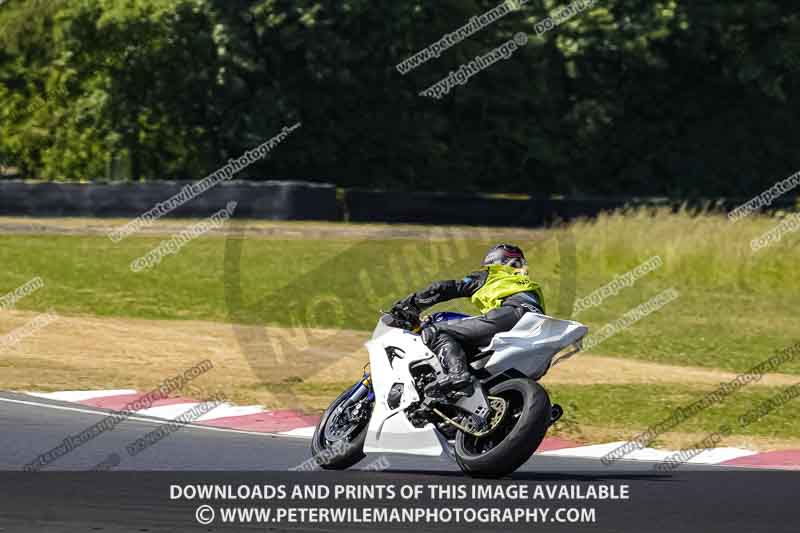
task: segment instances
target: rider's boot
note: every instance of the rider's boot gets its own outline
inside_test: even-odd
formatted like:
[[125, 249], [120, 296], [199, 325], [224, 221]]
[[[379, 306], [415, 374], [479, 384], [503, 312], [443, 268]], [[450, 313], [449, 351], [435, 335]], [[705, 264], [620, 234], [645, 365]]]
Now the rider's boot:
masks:
[[472, 383], [472, 378], [467, 368], [467, 359], [463, 350], [459, 345], [454, 349], [449, 346], [445, 346], [442, 356], [447, 366], [448, 374], [441, 379], [447, 384], [443, 387], [457, 390], [466, 387]]
[[472, 377], [468, 370], [467, 360], [466, 355], [460, 345], [453, 339], [446, 335], [440, 335], [437, 344], [438, 352], [446, 367], [447, 373], [435, 382], [430, 384], [426, 388], [426, 392], [437, 389], [443, 392], [448, 392], [457, 391], [468, 388], [472, 385]]

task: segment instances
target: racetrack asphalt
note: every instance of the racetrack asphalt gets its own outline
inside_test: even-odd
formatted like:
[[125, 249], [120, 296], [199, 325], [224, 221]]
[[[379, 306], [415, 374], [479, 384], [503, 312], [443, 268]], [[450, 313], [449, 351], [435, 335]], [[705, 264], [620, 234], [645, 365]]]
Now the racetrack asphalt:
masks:
[[[19, 472], [26, 463], [103, 419], [109, 411], [0, 391], [0, 471], [0, 494], [7, 493], [0, 501], [0, 531], [184, 531], [218, 531], [217, 527], [201, 527], [187, 518], [185, 510], [163, 494], [160, 483], [140, 472], [160, 471], [174, 477], [184, 472], [212, 476], [222, 473], [239, 473], [260, 476], [261, 481], [303, 477], [301, 473], [287, 471], [310, 458], [308, 439], [198, 426], [186, 426], [131, 458], [125, 446], [165, 423], [161, 420], [134, 416], [68, 453], [39, 472]], [[609, 467], [594, 459], [535, 455], [509, 479], [527, 483], [624, 483], [630, 485], [631, 501], [616, 502], [593, 524], [527, 526], [540, 531], [628, 531], [651, 532], [674, 531], [746, 531], [795, 532], [800, 530], [800, 513], [794, 501], [800, 488], [800, 475], [795, 472], [781, 472], [689, 464], [670, 474], [655, 473], [652, 463], [622, 460]], [[325, 472], [314, 474], [328, 481], [436, 483], [467, 481], [456, 465], [447, 459], [394, 455], [384, 455], [388, 469], [380, 472], [358, 472], [359, 467], [370, 463], [369, 457], [347, 472]], [[54, 471], [88, 471], [115, 452], [122, 460], [113, 473], [92, 473], [104, 477], [103, 483], [82, 483], [63, 494], [63, 482]], [[138, 489], [151, 496], [126, 499], [107, 496], [123, 485], [128, 492], [131, 472], [138, 472]], [[439, 524], [416, 530], [451, 531], [464, 528]], [[297, 523], [284, 530], [318, 530]], [[350, 527], [327, 525], [320, 530], [344, 530]], [[498, 527], [473, 526], [468, 529], [497, 531]], [[251, 524], [235, 528], [253, 527], [264, 530], [264, 525]], [[283, 531], [280, 525], [269, 530]]]
[[[136, 456], [130, 457], [125, 451], [127, 445], [165, 423], [162, 419], [134, 416], [122, 422], [111, 431], [107, 431], [49, 465], [46, 470], [87, 470], [93, 468], [111, 453], [119, 453], [123, 462], [114, 470], [182, 470], [189, 471], [212, 470], [236, 470], [285, 471], [298, 465], [310, 457], [308, 439], [248, 432], [195, 425], [189, 425]], [[0, 470], [18, 470], [38, 455], [58, 446], [66, 436], [77, 434], [101, 420], [112, 411], [103, 409], [77, 406], [71, 403], [42, 399], [21, 394], [0, 392], [0, 427], [4, 428], [3, 447], [0, 451]], [[535, 456], [521, 468], [521, 472], [553, 472], [574, 471], [607, 473], [610, 469], [596, 459], [564, 457]], [[393, 454], [388, 456], [394, 468], [446, 473], [461, 471], [448, 459]], [[620, 461], [613, 466], [615, 471], [653, 472], [653, 464], [640, 461]], [[722, 468], [703, 465], [685, 465], [686, 470], [718, 470]]]

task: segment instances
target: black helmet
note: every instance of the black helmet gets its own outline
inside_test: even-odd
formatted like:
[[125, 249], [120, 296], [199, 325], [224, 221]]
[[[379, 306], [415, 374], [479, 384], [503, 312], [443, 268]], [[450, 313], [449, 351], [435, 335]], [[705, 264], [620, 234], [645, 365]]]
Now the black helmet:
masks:
[[497, 244], [488, 251], [482, 263], [483, 266], [492, 265], [507, 265], [516, 268], [521, 268], [527, 265], [522, 249], [512, 244]]

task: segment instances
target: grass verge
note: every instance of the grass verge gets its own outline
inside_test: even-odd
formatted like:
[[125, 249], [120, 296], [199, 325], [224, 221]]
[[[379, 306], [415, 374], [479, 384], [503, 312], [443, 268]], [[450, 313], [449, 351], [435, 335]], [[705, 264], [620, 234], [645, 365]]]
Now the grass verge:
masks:
[[[527, 250], [533, 277], [543, 284], [550, 314], [568, 317], [574, 298], [584, 296], [655, 255], [661, 256], [664, 266], [577, 317], [595, 331], [667, 288], [677, 288], [681, 297], [595, 348], [593, 353], [665, 363], [742, 371], [770, 356], [773, 351], [800, 341], [800, 324], [792, 318], [799, 302], [800, 277], [795, 275], [797, 235], [786, 235], [780, 243], [754, 254], [748, 242], [777, 224], [775, 220], [756, 216], [734, 223], [721, 216], [639, 211], [575, 222], [566, 228], [537, 231], [478, 229], [472, 232], [443, 228], [404, 230], [420, 237], [397, 239], [396, 230], [379, 228], [361, 239], [303, 239], [303, 225], [288, 225], [298, 238], [269, 238], [263, 232], [233, 236], [208, 235], [193, 241], [149, 271], [133, 273], [128, 264], [157, 246], [163, 238], [137, 235], [115, 245], [104, 236], [48, 235], [0, 235], [0, 255], [5, 270], [0, 280], [0, 295], [40, 275], [47, 286], [19, 303], [17, 308], [31, 310], [53, 309], [59, 313], [138, 318], [204, 320], [310, 328], [371, 329], [380, 308], [435, 279], [456, 278], [475, 268], [489, 244], [512, 237]], [[800, 374], [800, 362], [789, 362], [779, 371]], [[446, 306], [474, 312], [468, 302]], [[569, 243], [575, 242], [573, 262]], [[348, 228], [332, 224], [329, 230]]]

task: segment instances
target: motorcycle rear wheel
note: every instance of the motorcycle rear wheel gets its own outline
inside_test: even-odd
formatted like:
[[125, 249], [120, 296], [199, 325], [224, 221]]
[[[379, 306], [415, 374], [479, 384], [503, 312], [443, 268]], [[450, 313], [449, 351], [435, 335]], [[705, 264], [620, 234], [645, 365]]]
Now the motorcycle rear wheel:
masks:
[[514, 378], [495, 385], [488, 391], [488, 395], [501, 397], [508, 402], [507, 413], [498, 427], [491, 433], [483, 437], [474, 437], [462, 431], [457, 432], [454, 449], [456, 461], [463, 472], [472, 477], [494, 478], [504, 476], [513, 472], [530, 458], [541, 443], [549, 426], [551, 411], [551, 400], [544, 388], [536, 382], [527, 378]]

